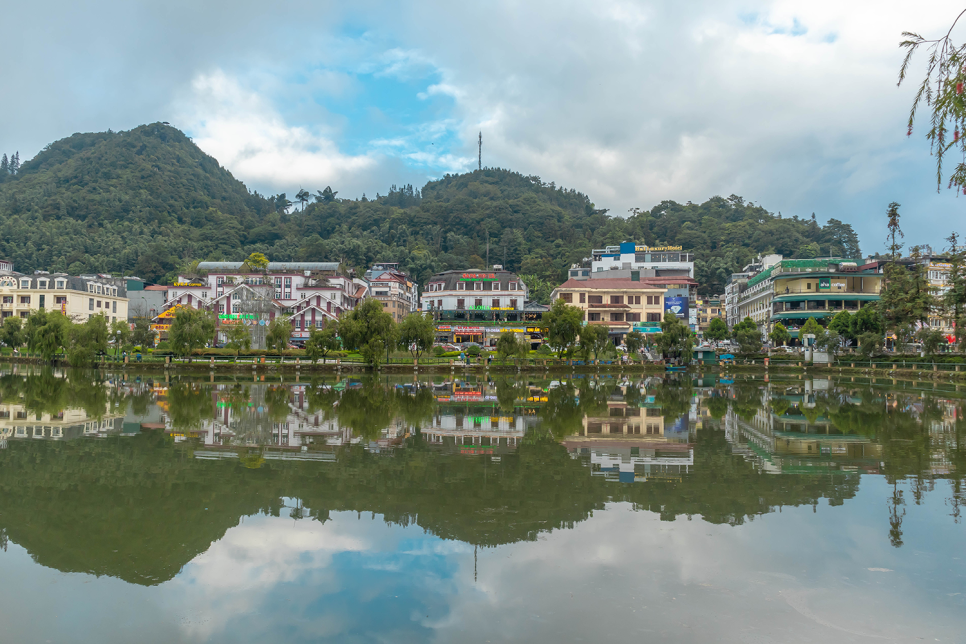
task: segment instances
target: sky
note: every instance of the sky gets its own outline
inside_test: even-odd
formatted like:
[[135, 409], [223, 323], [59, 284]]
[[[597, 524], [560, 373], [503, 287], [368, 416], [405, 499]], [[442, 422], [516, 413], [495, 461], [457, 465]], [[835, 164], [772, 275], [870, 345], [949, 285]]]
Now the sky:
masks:
[[[668, 200], [701, 202], [713, 196], [737, 194], [783, 216], [834, 218], [854, 225], [866, 253], [884, 250], [886, 207], [892, 201], [900, 202], [907, 244], [930, 243], [938, 251], [953, 228], [966, 235], [961, 216], [966, 197], [938, 187], [923, 123], [907, 138], [906, 121], [915, 87], [896, 87], [902, 30], [913, 30], [930, 37], [944, 33], [963, 6], [946, 0], [928, 2], [690, 0], [685, 3], [623, 0], [492, 2], [310, 2], [93, 0], [85, 3], [41, 1], [5, 5], [1, 29], [9, 62], [0, 69], [0, 150], [30, 158], [48, 143], [76, 132], [130, 129], [144, 123], [168, 120], [251, 188], [266, 193], [332, 188], [345, 198], [386, 194], [391, 184], [423, 185], [427, 180], [477, 167], [477, 134], [483, 132], [483, 165], [507, 168], [586, 193], [597, 206], [619, 215]], [[922, 56], [913, 64], [913, 81], [922, 75]]]

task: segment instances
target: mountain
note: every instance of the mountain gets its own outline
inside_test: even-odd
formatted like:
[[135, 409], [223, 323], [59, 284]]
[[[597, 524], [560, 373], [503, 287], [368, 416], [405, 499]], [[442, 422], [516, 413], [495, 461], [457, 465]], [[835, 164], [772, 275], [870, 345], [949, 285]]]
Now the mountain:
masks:
[[532, 291], [545, 302], [552, 287], [565, 279], [567, 267], [589, 256], [591, 250], [630, 239], [651, 245], [680, 245], [696, 254], [696, 270], [703, 294], [721, 293], [726, 278], [760, 253], [778, 252], [794, 258], [831, 254], [858, 257], [859, 242], [851, 226], [831, 218], [823, 227], [815, 219], [783, 218], [737, 196], [714, 197], [701, 204], [664, 201], [649, 210], [636, 210], [627, 218], [610, 216], [582, 193], [508, 170], [492, 168], [443, 177], [420, 188], [394, 186], [374, 199], [339, 199], [331, 189], [316, 192], [315, 203], [291, 204], [284, 194], [266, 197], [250, 191], [177, 129], [156, 122], [129, 131], [74, 135], [50, 145], [0, 184], [0, 256], [14, 261], [19, 271], [44, 270], [136, 274], [149, 280], [167, 280], [194, 259], [241, 260], [257, 250], [276, 260], [341, 261], [360, 270], [377, 261], [397, 261], [421, 283], [437, 271], [499, 264], [526, 276]]

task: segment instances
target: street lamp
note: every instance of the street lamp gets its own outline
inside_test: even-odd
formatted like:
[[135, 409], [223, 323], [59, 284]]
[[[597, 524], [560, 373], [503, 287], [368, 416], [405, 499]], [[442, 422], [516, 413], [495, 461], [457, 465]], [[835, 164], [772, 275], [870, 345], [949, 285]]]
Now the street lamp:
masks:
[[120, 337], [121, 331], [119, 328], [115, 333], [115, 346], [116, 362], [119, 362], [120, 352]]

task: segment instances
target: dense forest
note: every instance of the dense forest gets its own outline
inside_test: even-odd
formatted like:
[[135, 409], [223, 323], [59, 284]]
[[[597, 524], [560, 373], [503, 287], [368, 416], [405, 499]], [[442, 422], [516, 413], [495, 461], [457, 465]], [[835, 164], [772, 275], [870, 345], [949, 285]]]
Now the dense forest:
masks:
[[629, 239], [652, 245], [680, 245], [696, 254], [697, 277], [705, 294], [720, 293], [728, 276], [763, 252], [806, 258], [829, 254], [856, 257], [861, 253], [852, 226], [831, 218], [823, 227], [815, 218], [783, 218], [737, 196], [714, 197], [701, 204], [664, 202], [648, 210], [635, 209], [627, 218], [611, 216], [580, 192], [507, 170], [490, 168], [428, 182], [422, 189], [404, 186], [374, 198], [342, 199], [330, 186], [311, 195], [301, 189], [291, 202], [285, 194], [263, 196], [249, 190], [179, 130], [158, 122], [128, 131], [73, 135], [49, 145], [30, 161], [9, 163], [0, 175], [0, 256], [14, 261], [17, 269], [135, 274], [151, 281], [167, 281], [194, 260], [241, 260], [257, 250], [275, 260], [338, 261], [360, 270], [377, 261], [398, 261], [421, 283], [438, 270], [501, 264], [525, 276], [533, 291], [546, 300], [550, 288], [565, 279], [567, 267], [589, 256], [590, 250]]

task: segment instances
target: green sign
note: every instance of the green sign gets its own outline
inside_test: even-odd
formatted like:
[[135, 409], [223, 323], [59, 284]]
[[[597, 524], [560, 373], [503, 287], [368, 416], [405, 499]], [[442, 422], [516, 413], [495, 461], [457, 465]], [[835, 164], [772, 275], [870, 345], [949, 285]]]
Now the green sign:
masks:
[[254, 314], [219, 314], [218, 318], [222, 320], [254, 320], [258, 319], [258, 316]]
[[819, 290], [831, 290], [831, 277], [825, 277], [823, 278], [819, 278], [819, 287], [818, 285]]

